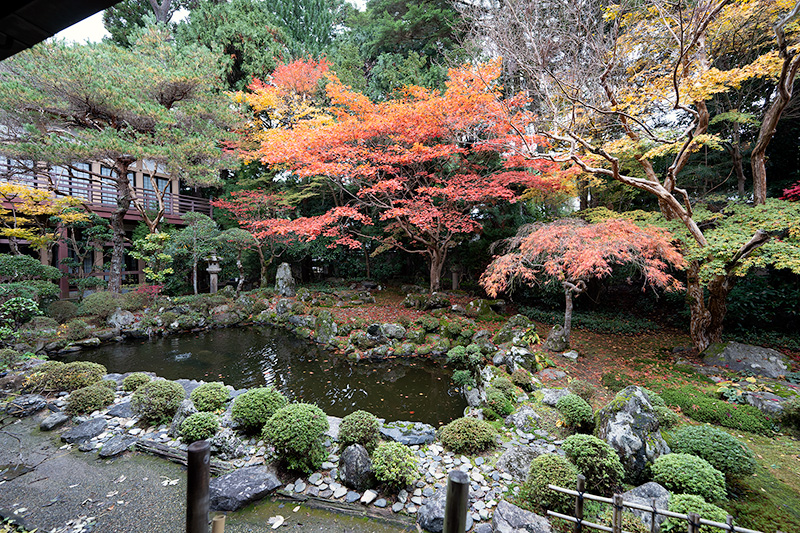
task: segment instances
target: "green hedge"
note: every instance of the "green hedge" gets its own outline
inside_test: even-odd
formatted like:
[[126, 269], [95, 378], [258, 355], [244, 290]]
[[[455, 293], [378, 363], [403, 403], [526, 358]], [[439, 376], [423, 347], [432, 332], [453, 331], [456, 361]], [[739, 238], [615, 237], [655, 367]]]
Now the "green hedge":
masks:
[[685, 386], [677, 389], [667, 389], [661, 392], [661, 396], [668, 405], [680, 407], [682, 413], [700, 422], [705, 422], [730, 428], [770, 436], [772, 432], [772, 424], [762, 412], [750, 405], [732, 404], [711, 397], [689, 386]]

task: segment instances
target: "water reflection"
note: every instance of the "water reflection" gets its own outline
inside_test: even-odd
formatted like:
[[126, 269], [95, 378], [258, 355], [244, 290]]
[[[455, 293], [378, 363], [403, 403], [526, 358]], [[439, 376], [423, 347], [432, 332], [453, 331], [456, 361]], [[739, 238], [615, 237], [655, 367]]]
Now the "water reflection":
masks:
[[272, 385], [294, 400], [315, 403], [330, 415], [343, 416], [357, 409], [363, 409], [390, 420], [406, 419], [423, 421], [436, 425], [459, 417], [465, 406], [464, 400], [450, 384], [450, 371], [438, 364], [422, 359], [397, 359], [376, 363], [353, 363], [273, 328], [217, 329], [196, 334], [106, 345], [93, 350], [69, 355], [72, 360], [92, 360], [105, 365], [110, 372], [152, 371], [168, 379], [186, 378], [210, 381], [219, 380], [238, 388]]

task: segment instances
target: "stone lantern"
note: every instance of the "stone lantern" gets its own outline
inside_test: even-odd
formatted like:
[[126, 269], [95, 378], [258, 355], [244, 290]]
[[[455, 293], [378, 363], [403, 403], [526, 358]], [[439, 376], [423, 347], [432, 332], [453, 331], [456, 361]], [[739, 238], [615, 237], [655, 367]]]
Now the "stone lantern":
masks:
[[207, 271], [210, 277], [210, 293], [216, 293], [218, 290], [218, 276], [222, 269], [220, 265], [219, 266], [220, 259], [215, 252], [212, 252], [211, 256], [207, 258], [208, 265], [207, 267]]

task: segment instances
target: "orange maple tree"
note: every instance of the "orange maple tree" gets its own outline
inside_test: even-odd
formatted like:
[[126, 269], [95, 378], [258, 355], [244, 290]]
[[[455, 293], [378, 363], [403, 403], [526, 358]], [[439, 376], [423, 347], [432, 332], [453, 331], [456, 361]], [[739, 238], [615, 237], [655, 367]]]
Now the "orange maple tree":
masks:
[[[401, 98], [377, 103], [343, 85], [334, 74], [328, 73], [327, 95], [330, 104], [312, 120], [296, 121], [289, 127], [274, 127], [258, 133], [258, 148], [239, 152], [245, 160], [259, 159], [264, 165], [289, 170], [296, 179], [317, 187], [321, 177], [336, 194], [337, 205], [321, 215], [295, 218], [269, 218], [253, 224], [267, 233], [296, 235], [309, 241], [322, 236], [331, 238], [332, 246], [362, 247], [362, 239], [377, 239], [381, 243], [376, 253], [392, 247], [427, 256], [430, 264], [430, 290], [438, 290], [448, 250], [466, 236], [481, 232], [480, 207], [498, 202], [514, 201], [525, 189], [553, 190], [562, 187], [559, 167], [543, 160], [503, 157], [511, 143], [521, 143], [518, 133], [528, 129], [534, 118], [525, 110], [527, 102], [523, 96], [500, 99], [501, 88], [496, 82], [500, 73], [500, 62], [452, 70], [443, 94], [416, 87], [407, 87]], [[364, 226], [382, 224], [379, 237], [365, 234]], [[256, 102], [265, 88], [253, 83], [251, 100]], [[526, 136], [525, 143], [542, 143], [542, 139]]]
[[681, 268], [684, 262], [681, 254], [671, 242], [671, 234], [660, 228], [638, 226], [625, 219], [612, 219], [590, 225], [579, 219], [564, 219], [546, 224], [531, 224], [520, 227], [517, 234], [507, 241], [508, 252], [495, 258], [479, 281], [490, 296], [495, 297], [502, 292], [510, 292], [516, 284], [542, 284], [554, 279], [563, 286], [566, 302], [564, 326], [564, 340], [569, 343], [573, 305], [573, 299], [585, 291], [587, 281], [592, 278], [600, 278], [610, 275], [615, 265], [631, 265], [641, 272], [646, 286], [651, 285], [670, 290], [680, 290], [683, 286], [668, 272], [670, 268]]

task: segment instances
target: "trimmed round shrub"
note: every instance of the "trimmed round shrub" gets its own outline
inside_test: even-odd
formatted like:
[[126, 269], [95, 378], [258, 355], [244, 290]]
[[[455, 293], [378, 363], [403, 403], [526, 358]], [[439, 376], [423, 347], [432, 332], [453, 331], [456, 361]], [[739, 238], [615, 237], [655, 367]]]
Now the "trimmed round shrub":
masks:
[[340, 423], [339, 432], [339, 444], [342, 450], [352, 444], [360, 444], [371, 453], [377, 445], [380, 436], [379, 429], [379, 423], [376, 416], [368, 412], [362, 410], [358, 410], [344, 417]]
[[531, 376], [530, 372], [522, 368], [517, 368], [511, 375], [511, 382], [516, 386], [527, 392], [532, 391], [533, 387]]
[[99, 384], [105, 387], [114, 392], [116, 392], [117, 388], [117, 382], [111, 379], [100, 381]]
[[51, 302], [47, 308], [47, 314], [52, 318], [60, 323], [63, 323], [70, 319], [74, 318], [78, 313], [78, 306], [72, 302], [64, 300], [58, 300], [58, 301]]
[[45, 390], [54, 391], [73, 391], [100, 382], [107, 371], [105, 367], [97, 363], [80, 361], [63, 364], [47, 364], [37, 367], [38, 372], [32, 376], [32, 383]]
[[45, 316], [35, 316], [23, 326], [23, 330], [29, 330], [41, 334], [40, 332], [49, 330], [54, 333], [58, 329], [59, 323], [51, 317]]
[[510, 399], [500, 390], [491, 386], [486, 389], [486, 404], [489, 409], [499, 417], [510, 415], [514, 410], [514, 406]]
[[680, 416], [670, 408], [665, 406], [654, 406], [654, 411], [659, 424], [660, 428], [665, 429], [669, 429], [677, 426], [680, 422]]
[[712, 426], [685, 426], [675, 431], [672, 436], [670, 447], [673, 452], [690, 454], [700, 457], [705, 460], [728, 477], [738, 478], [752, 475], [755, 471], [757, 463], [753, 454], [745, 445], [729, 434], [722, 430]]
[[120, 295], [116, 293], [108, 291], [97, 291], [85, 297], [80, 304], [79, 311], [82, 316], [96, 316], [101, 319], [105, 320], [114, 313], [121, 303]]
[[0, 349], [0, 370], [11, 367], [17, 360], [21, 354], [13, 349], [8, 348]]
[[96, 384], [75, 390], [68, 397], [66, 409], [69, 414], [82, 414], [89, 413], [103, 408], [113, 403], [115, 396], [114, 392], [107, 387], [100, 384]]
[[644, 393], [653, 407], [665, 407], [666, 403], [660, 395], [653, 391], [649, 389], [642, 387], [641, 389]]
[[492, 448], [496, 445], [496, 432], [492, 425], [485, 421], [470, 417], [465, 417], [454, 420], [439, 430], [439, 438], [446, 447], [456, 453], [465, 453], [476, 454]]
[[380, 443], [374, 453], [372, 459], [372, 463], [376, 478], [385, 484], [393, 490], [399, 490], [411, 484], [416, 480], [418, 473], [418, 467], [417, 458], [409, 447], [395, 441]]
[[242, 427], [246, 432], [253, 433], [260, 431], [275, 412], [289, 404], [287, 398], [273, 387], [251, 389], [235, 398], [232, 408], [232, 416]]
[[212, 382], [203, 384], [194, 389], [190, 395], [190, 398], [198, 411], [205, 412], [210, 412], [218, 410], [222, 408], [229, 397], [229, 391], [223, 383], [219, 382]]
[[[622, 531], [629, 533], [651, 533], [651, 529], [645, 525], [641, 519], [633, 514], [627, 508], [622, 514]], [[601, 522], [609, 526], [612, 524], [613, 518], [613, 510], [610, 508], [603, 513]]]
[[[671, 497], [669, 503], [668, 510], [679, 514], [697, 513], [703, 518], [708, 520], [725, 523], [728, 515], [727, 511], [707, 502], [700, 496], [688, 494], [676, 494]], [[668, 518], [661, 526], [662, 533], [683, 533], [686, 529], [686, 521], [673, 518]], [[701, 533], [720, 533], [721, 530], [710, 526], [702, 525], [699, 531]]]
[[186, 395], [182, 386], [175, 381], [159, 380], [154, 380], [139, 387], [134, 393], [131, 400], [131, 407], [134, 412], [147, 422], [157, 424], [168, 422], [174, 415]]
[[593, 411], [591, 405], [576, 394], [569, 394], [560, 398], [557, 402], [555, 407], [563, 417], [567, 425], [574, 428], [579, 428], [593, 425]]
[[697, 456], [683, 453], [670, 453], [659, 457], [655, 460], [651, 468], [653, 479], [675, 494], [694, 494], [711, 501], [723, 499], [726, 493], [725, 488], [725, 480], [722, 473], [705, 460]]
[[617, 453], [611, 446], [601, 439], [590, 435], [577, 434], [568, 437], [562, 445], [567, 457], [577, 468], [578, 472], [586, 477], [587, 487], [588, 492], [598, 492], [606, 495], [610, 494], [619, 487], [624, 475], [624, 469]]
[[544, 454], [535, 458], [531, 464], [526, 482], [521, 486], [520, 497], [525, 505], [543, 515], [548, 510], [568, 514], [574, 508], [574, 497], [570, 495], [551, 490], [547, 485], [552, 484], [560, 487], [574, 490], [578, 473], [576, 467], [566, 459], [556, 454]]
[[799, 430], [800, 430], [800, 396], [794, 396], [782, 404], [784, 409], [780, 419], [782, 425]]
[[329, 428], [327, 417], [323, 411], [314, 405], [303, 403], [293, 403], [285, 406], [277, 410], [269, 419], [264, 426], [262, 434], [263, 438], [273, 445], [275, 451], [290, 470], [297, 470], [307, 473], [311, 473], [319, 469], [328, 454], [323, 442], [324, 434]]
[[754, 406], [728, 403], [726, 401], [713, 398], [691, 386], [685, 386], [675, 389], [666, 389], [661, 392], [661, 396], [668, 405], [680, 407], [683, 414], [695, 420], [734, 429], [752, 432], [768, 436], [772, 435], [772, 422], [768, 420], [764, 414]]
[[61, 332], [61, 337], [67, 341], [75, 341], [87, 338], [89, 336], [91, 329], [89, 325], [83, 320], [78, 318], [75, 318], [68, 321], [64, 326], [63, 334]]
[[596, 395], [596, 387], [588, 381], [579, 379], [574, 379], [569, 384], [568, 389], [572, 392], [588, 402]]
[[184, 420], [180, 426], [180, 434], [184, 443], [189, 444], [196, 441], [209, 439], [213, 437], [219, 429], [219, 419], [214, 413], [206, 412], [199, 412], [191, 415]]
[[503, 377], [498, 377], [490, 382], [490, 387], [501, 391], [509, 400], [516, 400], [517, 396], [517, 392], [515, 386], [509, 378]]
[[130, 392], [134, 392], [141, 386], [151, 381], [151, 378], [147, 375], [141, 372], [134, 372], [124, 378], [122, 383], [122, 387], [123, 391]]

